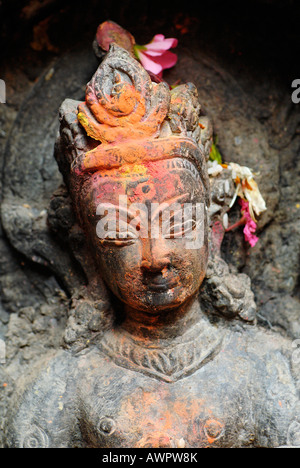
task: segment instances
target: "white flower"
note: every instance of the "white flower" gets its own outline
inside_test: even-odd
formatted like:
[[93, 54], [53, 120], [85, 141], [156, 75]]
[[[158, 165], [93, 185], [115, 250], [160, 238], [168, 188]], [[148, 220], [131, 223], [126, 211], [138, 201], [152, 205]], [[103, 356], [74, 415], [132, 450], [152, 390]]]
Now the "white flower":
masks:
[[232, 171], [232, 178], [235, 182], [236, 186], [236, 191], [233, 199], [230, 206], [234, 206], [233, 205], [235, 201], [238, 196], [245, 200], [249, 201], [249, 209], [252, 219], [256, 222], [255, 215], [258, 216], [267, 209], [265, 202], [259, 190], [258, 186], [253, 177], [253, 172], [249, 168], [245, 166], [241, 166], [235, 163], [230, 163], [229, 167]]
[[223, 167], [219, 164], [218, 163], [216, 160], [212, 161], [209, 160], [208, 163], [208, 172], [209, 176], [215, 177], [216, 176], [223, 171]]
[[225, 230], [228, 229], [229, 225], [229, 222], [228, 215], [226, 212], [223, 216], [223, 226]]

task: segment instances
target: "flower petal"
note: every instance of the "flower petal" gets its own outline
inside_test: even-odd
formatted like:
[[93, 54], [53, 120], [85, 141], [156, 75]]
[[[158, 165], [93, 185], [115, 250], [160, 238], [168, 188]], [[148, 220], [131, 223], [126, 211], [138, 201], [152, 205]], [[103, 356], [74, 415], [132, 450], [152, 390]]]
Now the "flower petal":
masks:
[[209, 176], [215, 177], [223, 171], [223, 167], [219, 164], [218, 163], [216, 160], [212, 161], [209, 160], [207, 166], [208, 168], [208, 172]]
[[108, 52], [110, 44], [114, 43], [114, 42], [132, 54], [133, 54], [133, 47], [135, 43], [134, 37], [126, 30], [113, 21], [105, 21], [99, 25], [97, 30], [96, 37], [97, 42], [100, 48]]
[[249, 202], [241, 198], [240, 197], [239, 202], [239, 203], [241, 207], [241, 212], [243, 216], [246, 220], [245, 226], [243, 231], [244, 233], [245, 240], [250, 243], [251, 247], [254, 247], [258, 241], [258, 237], [254, 235], [255, 232], [257, 227], [256, 223], [253, 220], [251, 216], [251, 207]]
[[267, 210], [266, 204], [259, 190], [258, 186], [253, 177], [253, 172], [249, 168], [245, 166], [241, 166], [235, 163], [230, 163], [229, 166], [232, 170], [232, 177], [235, 181], [237, 178], [241, 180], [241, 184], [238, 184], [239, 188], [238, 195], [242, 198], [246, 198], [249, 203], [249, 211], [253, 220], [255, 221], [255, 215], [259, 216], [263, 212]]
[[246, 197], [249, 201], [253, 208], [253, 209], [258, 216], [263, 212], [266, 210], [266, 204], [259, 190], [257, 183], [252, 179], [253, 180], [248, 180], [248, 184], [250, 188], [250, 190], [246, 188], [245, 187], [244, 192]]
[[252, 248], [253, 247], [255, 246], [259, 239], [258, 237], [253, 234], [253, 230], [250, 228], [248, 224], [247, 223], [243, 231], [244, 232], [245, 240], [249, 242]]
[[160, 42], [164, 40], [165, 38], [166, 37], [162, 34], [158, 34], [154, 36], [151, 42]]
[[139, 58], [144, 68], [149, 71], [156, 75], [158, 75], [163, 69], [162, 65], [158, 63], [155, 62], [150, 58], [143, 52], [139, 51], [138, 56], [139, 54]]
[[176, 47], [178, 43], [178, 40], [174, 38], [169, 38], [161, 41], [149, 42], [151, 43], [145, 45], [146, 50], [156, 51], [160, 51], [162, 52], [170, 49], [171, 48]]
[[160, 51], [159, 49], [159, 51], [149, 50], [147, 49], [146, 51], [147, 55], [152, 56], [160, 56], [164, 53], [165, 53], [164, 51]]
[[[171, 52], [167, 51], [162, 55], [158, 57], [153, 57], [151, 60], [156, 63], [158, 64], [162, 67], [162, 71], [164, 69], [166, 69], [173, 67], [176, 64], [177, 60], [177, 55]], [[144, 54], [147, 55], [147, 52]]]
[[249, 202], [247, 201], [242, 198], [240, 198], [239, 201], [240, 207], [241, 205], [241, 210], [242, 214], [247, 213], [249, 213]]

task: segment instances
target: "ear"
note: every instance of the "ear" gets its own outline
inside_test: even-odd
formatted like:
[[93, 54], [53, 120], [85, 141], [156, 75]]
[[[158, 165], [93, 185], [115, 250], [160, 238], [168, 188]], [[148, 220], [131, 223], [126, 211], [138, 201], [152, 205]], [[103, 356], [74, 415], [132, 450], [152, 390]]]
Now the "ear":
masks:
[[204, 310], [228, 319], [238, 318], [245, 322], [254, 324], [256, 321], [256, 315], [257, 307], [254, 298], [254, 294], [251, 289], [251, 279], [245, 274], [232, 273], [228, 265], [219, 255], [210, 255], [206, 277], [200, 290], [199, 298]]

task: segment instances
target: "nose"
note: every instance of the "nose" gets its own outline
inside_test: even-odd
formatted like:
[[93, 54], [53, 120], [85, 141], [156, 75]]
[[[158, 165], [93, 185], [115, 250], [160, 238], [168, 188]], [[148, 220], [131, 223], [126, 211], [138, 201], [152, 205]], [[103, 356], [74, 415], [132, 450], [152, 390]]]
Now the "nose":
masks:
[[153, 272], [160, 272], [164, 269], [169, 267], [171, 262], [170, 259], [170, 253], [166, 248], [163, 239], [142, 239], [142, 257], [141, 268], [146, 271]]

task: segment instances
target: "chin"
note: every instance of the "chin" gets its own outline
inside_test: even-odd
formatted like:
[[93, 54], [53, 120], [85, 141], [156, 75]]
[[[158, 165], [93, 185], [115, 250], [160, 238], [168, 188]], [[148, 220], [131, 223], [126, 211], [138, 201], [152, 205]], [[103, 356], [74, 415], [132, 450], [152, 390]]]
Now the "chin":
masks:
[[[182, 287], [177, 287], [164, 291], [157, 292], [151, 291], [143, 292], [140, 297], [144, 299], [142, 300], [132, 300], [132, 297], [127, 300], [122, 299], [125, 303], [136, 310], [140, 310], [149, 314], [156, 314], [168, 310], [177, 308], [181, 306], [190, 296]], [[135, 298], [137, 299], [137, 295], [135, 291]]]

